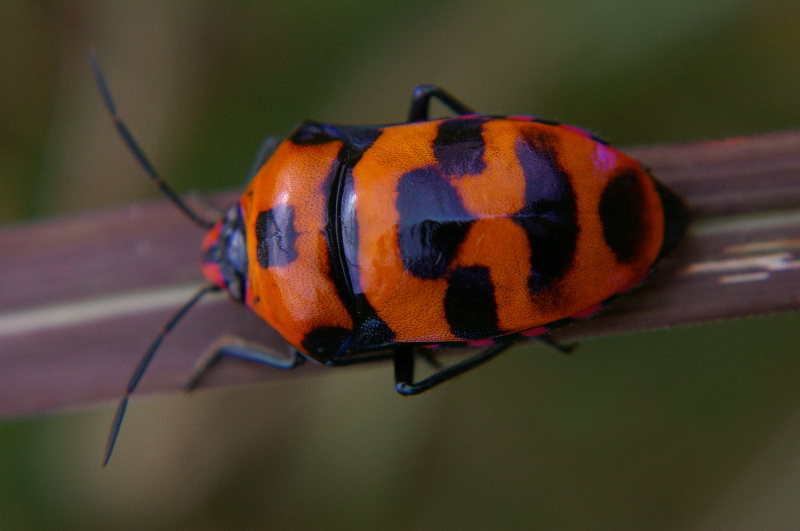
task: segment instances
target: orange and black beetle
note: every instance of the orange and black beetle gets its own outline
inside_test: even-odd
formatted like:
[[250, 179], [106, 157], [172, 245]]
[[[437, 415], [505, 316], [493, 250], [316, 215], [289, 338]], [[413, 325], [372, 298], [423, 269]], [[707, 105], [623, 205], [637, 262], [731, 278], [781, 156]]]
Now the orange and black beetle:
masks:
[[[525, 116], [495, 117], [479, 115], [440, 88], [428, 85], [415, 88], [408, 122], [383, 126], [342, 126], [304, 121], [282, 143], [267, 141], [253, 167], [254, 175], [243, 195], [210, 230], [202, 245], [204, 275], [214, 284], [199, 292], [168, 324], [135, 370], [113, 424], [106, 458], [110, 453], [128, 398], [162, 338], [186, 310], [206, 292], [222, 288], [273, 326], [294, 347], [288, 358], [241, 343], [222, 345], [207, 362], [227, 354], [289, 369], [306, 359], [333, 366], [393, 357], [397, 392], [416, 395], [493, 357], [523, 337], [537, 336], [574, 319], [595, 313], [612, 298], [643, 281], [661, 256], [674, 247], [684, 232], [688, 217], [679, 197], [658, 182], [637, 161], [581, 129]], [[481, 345], [487, 348], [422, 380], [414, 382], [414, 351], [441, 345]], [[148, 172], [174, 201], [180, 202], [155, 174], [115, 110], [97, 65], [93, 63], [103, 97], [123, 138]], [[436, 98], [459, 116], [429, 121], [429, 99]]]

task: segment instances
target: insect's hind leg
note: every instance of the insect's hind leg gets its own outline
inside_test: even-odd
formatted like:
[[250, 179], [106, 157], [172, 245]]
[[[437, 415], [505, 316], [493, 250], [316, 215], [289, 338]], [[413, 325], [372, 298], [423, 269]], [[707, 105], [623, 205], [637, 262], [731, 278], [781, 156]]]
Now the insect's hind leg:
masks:
[[290, 347], [288, 356], [283, 356], [260, 344], [249, 342], [234, 336], [224, 336], [213, 342], [209, 348], [196, 362], [193, 373], [184, 385], [184, 390], [189, 391], [195, 388], [212, 367], [225, 356], [268, 365], [279, 369], [290, 370], [295, 368], [304, 362], [305, 358], [295, 349]]
[[578, 347], [578, 343], [563, 344], [558, 342], [548, 335], [544, 334], [536, 337], [536, 339], [540, 341], [546, 345], [553, 348], [557, 350], [561, 353], [567, 355], [572, 354], [574, 350]]
[[415, 122], [428, 120], [430, 99], [434, 97], [458, 115], [472, 114], [476, 114], [476, 112], [443, 89], [434, 85], [421, 85], [414, 88], [412, 95], [412, 102], [409, 113], [409, 122]]
[[512, 346], [518, 339], [513, 336], [509, 336], [471, 356], [459, 362], [441, 369], [420, 381], [414, 383], [415, 346], [406, 344], [397, 345], [394, 350], [395, 383], [397, 392], [403, 395], [415, 395], [428, 390], [450, 379], [476, 367], [486, 362], [500, 354]]

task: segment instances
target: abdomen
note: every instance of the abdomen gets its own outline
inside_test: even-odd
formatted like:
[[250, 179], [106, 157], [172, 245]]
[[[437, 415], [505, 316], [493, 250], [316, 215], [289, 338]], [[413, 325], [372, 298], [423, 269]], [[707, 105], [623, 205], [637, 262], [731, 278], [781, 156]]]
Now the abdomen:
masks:
[[510, 119], [460, 118], [387, 127], [352, 169], [358, 231], [357, 264], [350, 264], [354, 285], [394, 333], [395, 342], [441, 342], [486, 338], [534, 328], [578, 313], [596, 305], [644, 277], [658, 256], [664, 233], [662, 204], [652, 179], [637, 161], [581, 132], [564, 127]]

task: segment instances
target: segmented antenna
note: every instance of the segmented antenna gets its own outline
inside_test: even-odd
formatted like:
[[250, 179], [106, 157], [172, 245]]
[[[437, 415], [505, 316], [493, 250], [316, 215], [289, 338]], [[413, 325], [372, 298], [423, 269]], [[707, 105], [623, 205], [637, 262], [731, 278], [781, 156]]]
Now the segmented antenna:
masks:
[[126, 386], [125, 392], [119, 403], [111, 425], [105, 449], [102, 466], [106, 466], [111, 456], [117, 439], [127, 406], [130, 394], [134, 391], [164, 338], [188, 311], [207, 294], [222, 290], [219, 286], [211, 284], [202, 288], [180, 309], [171, 318], [164, 326], [161, 331], [151, 344], [134, 370]]
[[112, 119], [114, 125], [123, 141], [132, 153], [140, 165], [158, 188], [194, 223], [203, 228], [208, 229], [212, 228], [216, 222], [204, 219], [185, 204], [169, 185], [162, 181], [128, 128], [118, 114], [106, 81], [101, 70], [99, 62], [94, 52], [90, 49], [89, 58], [95, 81], [105, 105]]
[[[103, 75], [96, 55], [90, 50], [89, 55], [90, 63], [97, 86], [114, 125], [123, 141], [132, 153], [139, 164], [154, 183], [192, 222], [205, 229], [212, 229], [216, 222], [204, 219], [185, 204], [169, 185], [162, 181], [128, 128], [119, 116], [109, 90], [108, 85]], [[130, 394], [134, 391], [164, 338], [191, 308], [207, 294], [222, 289], [218, 286], [211, 284], [202, 288], [171, 317], [151, 344], [139, 362], [126, 385], [125, 392], [118, 406], [111, 425], [105, 449], [102, 466], [106, 466], [112, 454], [126, 410]]]

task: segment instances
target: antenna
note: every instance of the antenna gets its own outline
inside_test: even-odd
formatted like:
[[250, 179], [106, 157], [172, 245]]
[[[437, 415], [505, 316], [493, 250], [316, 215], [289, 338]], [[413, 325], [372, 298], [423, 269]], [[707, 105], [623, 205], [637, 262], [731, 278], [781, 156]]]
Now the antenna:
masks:
[[106, 466], [110, 458], [117, 439], [127, 406], [130, 394], [134, 391], [164, 338], [189, 310], [200, 300], [209, 293], [222, 290], [219, 286], [210, 284], [200, 289], [193, 297], [180, 308], [164, 326], [140, 360], [133, 372], [126, 386], [125, 392], [119, 403], [111, 425], [105, 449], [102, 467]]
[[145, 155], [143, 151], [124, 122], [118, 114], [106, 81], [101, 70], [99, 62], [93, 50], [90, 50], [89, 55], [90, 62], [96, 84], [114, 125], [123, 141], [132, 153], [140, 165], [158, 188], [194, 223], [205, 229], [212, 229], [216, 222], [204, 219], [184, 203], [171, 187], [161, 180], [154, 168]]
[[[161, 179], [126, 125], [118, 114], [95, 53], [91, 49], [89, 55], [90, 63], [97, 86], [114, 125], [123, 141], [132, 153], [139, 164], [154, 183], [193, 223], [205, 229], [214, 228], [215, 222], [204, 219], [185, 204], [169, 185]], [[106, 466], [113, 451], [127, 407], [129, 396], [134, 391], [165, 337], [190, 309], [206, 295], [221, 289], [218, 285], [209, 284], [201, 289], [173, 315], [150, 345], [134, 370], [126, 386], [124, 394], [120, 401], [112, 422], [105, 449], [102, 466]]]

